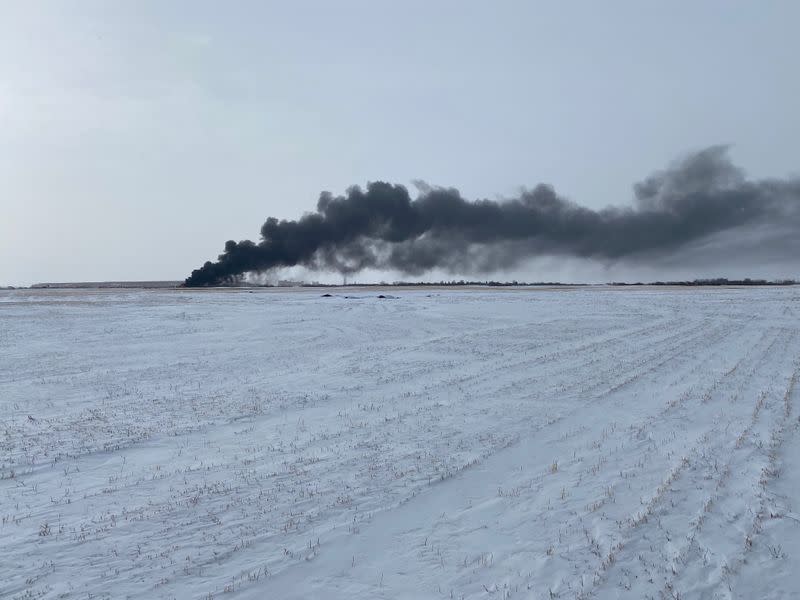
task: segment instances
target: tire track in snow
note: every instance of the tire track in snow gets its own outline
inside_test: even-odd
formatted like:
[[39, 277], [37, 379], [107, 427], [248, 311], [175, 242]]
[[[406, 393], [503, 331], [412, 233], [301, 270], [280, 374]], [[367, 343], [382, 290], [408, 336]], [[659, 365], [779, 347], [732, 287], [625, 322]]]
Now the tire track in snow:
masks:
[[[691, 341], [691, 345], [701, 349], [706, 352], [709, 348], [708, 344], [701, 344], [700, 342], [705, 339], [706, 343], [712, 340], [702, 331]], [[479, 473], [484, 467], [482, 462], [476, 465], [467, 472], [457, 475], [457, 481], [460, 482], [471, 478], [471, 473], [477, 470]], [[678, 353], [686, 354], [686, 346], [690, 340], [684, 338], [681, 344], [672, 349], [680, 351]], [[497, 455], [516, 452], [520, 444], [529, 443], [527, 442], [519, 442], [511, 449], [507, 450], [503, 450]], [[486, 464], [488, 465], [494, 461], [496, 457], [486, 457]], [[550, 431], [554, 428], [552, 422], [542, 432]], [[440, 490], [450, 485], [446, 482], [440, 486], [437, 486]], [[680, 378], [680, 373], [670, 373], [673, 378]], [[725, 339], [724, 332], [716, 339], [720, 341]], [[414, 502], [422, 502], [425, 497], [431, 497], [427, 494]], [[376, 517], [379, 523], [385, 518], [379, 515]], [[686, 358], [686, 362], [691, 362], [691, 353]], [[442, 493], [446, 493], [446, 488], [445, 491], [437, 491], [437, 496]], [[670, 360], [672, 357], [668, 355], [666, 360]], [[385, 516], [391, 516], [392, 510]], [[659, 364], [663, 364], [664, 359], [662, 358]], [[660, 352], [655, 355], [661, 356]], [[694, 365], [690, 368], [694, 369]]]
[[[595, 528], [605, 523], [617, 521], [620, 525], [635, 518], [635, 514], [610, 516], [607, 512], [619, 512], [623, 505], [617, 505], [617, 498], [625, 498], [625, 487], [640, 473], [649, 473], [653, 471], [652, 458], [668, 459], [678, 451], [680, 446], [671, 450], [664, 444], [675, 443], [677, 447], [684, 441], [658, 433], [657, 425], [671, 429], [669, 424], [650, 416], [641, 421], [629, 423], [627, 427], [620, 427], [619, 422], [613, 431], [603, 430], [601, 438], [587, 445], [594, 455], [600, 455], [598, 462], [582, 473], [574, 485], [586, 488], [592, 481], [603, 482], [613, 482], [604, 487], [598, 500], [585, 507], [583, 512], [576, 513], [572, 519], [572, 538], [564, 538], [564, 533], [559, 532], [559, 541], [555, 548], [570, 545], [570, 552], [574, 555], [581, 538], [586, 537], [584, 544], [593, 546], [591, 552], [599, 563], [613, 558], [614, 547], [621, 541], [617, 534], [608, 540], [593, 540], [582, 524], [585, 519], [595, 522]], [[707, 387], [693, 394], [681, 394], [684, 403], [691, 396], [699, 405], [720, 382], [711, 381]], [[713, 432], [710, 428], [699, 433], [694, 443], [696, 449]], [[629, 431], [638, 432], [634, 437], [633, 447], [625, 442], [625, 434]], [[681, 467], [681, 463], [671, 468], [670, 477], [674, 477]], [[642, 441], [636, 442], [637, 438], [644, 440], [644, 451], [637, 450], [637, 445], [642, 446]], [[680, 404], [668, 403], [669, 410], [674, 410]], [[571, 583], [567, 580], [554, 585], [555, 590], [561, 585]], [[617, 445], [611, 452], [603, 449], [611, 445]], [[753, 365], [752, 370], [758, 369], [760, 360]], [[656, 447], [655, 438], [660, 438], [660, 447]], [[584, 464], [584, 458], [577, 458], [578, 464]], [[735, 364], [740, 365], [750, 352]], [[641, 437], [643, 431], [649, 432], [646, 438]], [[571, 492], [585, 498], [585, 493]], [[763, 351], [762, 358], [768, 354], [768, 348]], [[660, 490], [666, 489], [666, 485], [662, 482]], [[569, 462], [564, 473], [569, 473]], [[713, 354], [705, 360], [712, 360]]]
[[[731, 415], [725, 420], [719, 419], [682, 460], [681, 464], [669, 474], [638, 518], [634, 522], [634, 526], [641, 529], [631, 543], [631, 536], [619, 550], [629, 554], [636, 550], [641, 571], [637, 574], [635, 569], [619, 568], [627, 579], [626, 588], [632, 586], [632, 577], [638, 579], [634, 597], [655, 598], [660, 596], [671, 597], [675, 594], [680, 595], [678, 585], [680, 569], [685, 563], [685, 558], [712, 509], [721, 503], [721, 498], [741, 450], [747, 443], [763, 412], [765, 405], [769, 407], [767, 391], [754, 392], [755, 404], [749, 420], [733, 439], [727, 435], [730, 426], [741, 422], [744, 414]], [[607, 560], [608, 568], [601, 568], [602, 582], [606, 583], [611, 579], [610, 566], [620, 563], [621, 555], [610, 553]], [[747, 374], [753, 376], [762, 364], [768, 361], [779, 339], [777, 336], [768, 347], [761, 359]], [[703, 499], [698, 507], [688, 489], [706, 490], [710, 487], [714, 490], [710, 493], [699, 494]], [[685, 534], [680, 534], [680, 522], [691, 514], [696, 515]], [[662, 527], [662, 521], [672, 521], [672, 514], [678, 515], [678, 523]], [[785, 350], [794, 338], [789, 337], [784, 345]], [[663, 584], [659, 584], [655, 577], [663, 578]], [[741, 395], [739, 389], [733, 397]], [[672, 539], [678, 540], [676, 546]], [[596, 593], [593, 588], [590, 595]]]

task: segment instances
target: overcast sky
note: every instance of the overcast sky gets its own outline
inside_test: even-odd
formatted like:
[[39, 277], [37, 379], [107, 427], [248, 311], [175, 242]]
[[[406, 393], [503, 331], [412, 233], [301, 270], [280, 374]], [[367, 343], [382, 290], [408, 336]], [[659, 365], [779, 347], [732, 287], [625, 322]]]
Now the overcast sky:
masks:
[[643, 2], [459, 2], [413, 1], [313, 2], [83, 1], [45, 2], [8, 0], [0, 8], [0, 285], [73, 280], [178, 279], [220, 252], [226, 239], [256, 238], [265, 217], [295, 218], [314, 207], [321, 189], [341, 194], [349, 185], [380, 179], [409, 185], [415, 179], [458, 188], [465, 197], [504, 197], [541, 182], [552, 183], [560, 193], [588, 207], [630, 204], [632, 184], [687, 152], [720, 143], [732, 144], [731, 157], [753, 177], [798, 175], [800, 150], [800, 1]]

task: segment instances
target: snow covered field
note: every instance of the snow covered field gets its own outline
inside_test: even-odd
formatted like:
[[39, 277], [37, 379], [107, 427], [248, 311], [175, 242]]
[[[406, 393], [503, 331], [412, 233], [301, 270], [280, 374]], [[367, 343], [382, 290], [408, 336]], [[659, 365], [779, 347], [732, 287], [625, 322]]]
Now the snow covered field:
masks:
[[374, 288], [323, 299], [320, 291], [0, 291], [0, 598], [800, 598], [800, 288], [748, 289], [629, 289], [388, 291], [398, 298], [378, 299]]

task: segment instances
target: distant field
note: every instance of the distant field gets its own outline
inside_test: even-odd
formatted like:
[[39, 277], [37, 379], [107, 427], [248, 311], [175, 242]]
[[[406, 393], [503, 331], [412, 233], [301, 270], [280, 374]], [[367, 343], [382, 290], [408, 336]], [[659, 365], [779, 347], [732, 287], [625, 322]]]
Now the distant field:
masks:
[[557, 287], [553, 288], [370, 288], [185, 290], [0, 290], [0, 598], [784, 598], [800, 596], [800, 420], [800, 288]]

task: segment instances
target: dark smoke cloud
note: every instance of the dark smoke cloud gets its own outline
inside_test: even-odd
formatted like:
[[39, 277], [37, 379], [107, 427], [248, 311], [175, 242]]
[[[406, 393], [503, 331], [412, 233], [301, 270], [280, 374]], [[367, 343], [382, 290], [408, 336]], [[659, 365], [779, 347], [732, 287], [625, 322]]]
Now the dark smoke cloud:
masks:
[[216, 285], [236, 282], [245, 274], [298, 265], [317, 270], [331, 270], [346, 274], [368, 268], [387, 269], [418, 275], [434, 268], [456, 273], [484, 273], [513, 267], [528, 258], [545, 255], [562, 255], [609, 260], [655, 260], [709, 236], [728, 231], [744, 236], [749, 229], [780, 232], [785, 242], [784, 253], [794, 252], [800, 235], [800, 179], [749, 180], [728, 158], [726, 146], [715, 146], [693, 154], [634, 185], [634, 205], [627, 207], [610, 207], [598, 211], [582, 207], [558, 195], [551, 186], [542, 185], [503, 202], [464, 199], [457, 190], [418, 185], [421, 193], [413, 200], [405, 187], [382, 182], [369, 183], [366, 190], [352, 186], [343, 197], [322, 192], [315, 211], [295, 221], [270, 218], [262, 226], [260, 243], [228, 241], [217, 262], [207, 262], [185, 281], [188, 286]]

